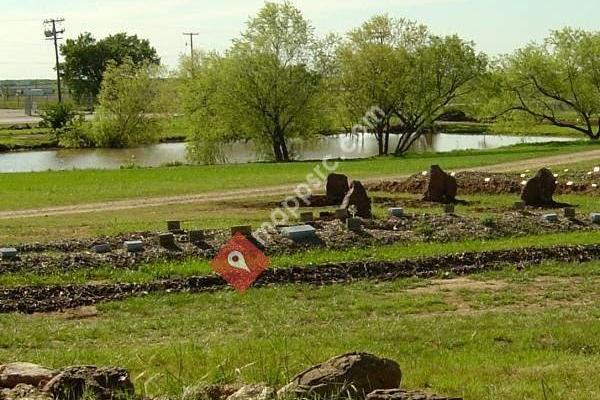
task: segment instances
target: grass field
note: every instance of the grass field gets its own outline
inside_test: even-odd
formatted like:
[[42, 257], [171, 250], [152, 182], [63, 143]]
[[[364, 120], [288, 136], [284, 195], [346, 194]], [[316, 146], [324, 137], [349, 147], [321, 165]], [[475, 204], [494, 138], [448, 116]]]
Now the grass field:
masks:
[[339, 353], [358, 350], [368, 351], [398, 360], [404, 371], [404, 388], [420, 388], [470, 399], [592, 399], [600, 396], [597, 378], [600, 369], [599, 306], [600, 263], [575, 265], [553, 263], [519, 273], [512, 269], [449, 281], [427, 280], [404, 280], [383, 283], [367, 282], [318, 288], [307, 286], [287, 286], [251, 290], [246, 296], [228, 292], [192, 295], [184, 294], [152, 296], [99, 305], [96, 309], [41, 315], [0, 315], [0, 360], [24, 359], [56, 367], [82, 363], [121, 365], [131, 369], [139, 390], [151, 394], [180, 394], [183, 387], [201, 382], [264, 382], [280, 385], [301, 369]]

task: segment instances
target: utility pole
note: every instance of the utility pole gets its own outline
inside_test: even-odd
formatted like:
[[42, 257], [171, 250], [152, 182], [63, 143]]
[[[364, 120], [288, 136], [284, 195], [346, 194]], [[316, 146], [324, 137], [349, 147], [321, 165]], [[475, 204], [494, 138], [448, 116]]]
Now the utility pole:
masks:
[[191, 65], [191, 69], [192, 77], [194, 74], [194, 66], [195, 68], [194, 59], [194, 55], [193, 38], [194, 36], [198, 36], [200, 34], [198, 33], [194, 33], [191, 32], [187, 33], [183, 33], [183, 35], [188, 36], [189, 36], [190, 44]]
[[58, 52], [58, 40], [63, 38], [58, 36], [66, 32], [64, 28], [57, 30], [57, 25], [65, 21], [61, 18], [57, 19], [48, 19], [44, 21], [44, 25], [52, 25], [44, 31], [46, 40], [53, 40], [54, 44], [55, 52], [55, 59], [57, 76], [58, 94], [58, 100], [60, 104], [62, 101], [61, 83], [60, 76], [59, 53]]

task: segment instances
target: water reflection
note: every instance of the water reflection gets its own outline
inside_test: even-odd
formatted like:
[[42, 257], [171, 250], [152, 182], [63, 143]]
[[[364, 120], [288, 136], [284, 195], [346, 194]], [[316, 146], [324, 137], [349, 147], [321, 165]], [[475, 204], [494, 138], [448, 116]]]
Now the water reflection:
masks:
[[[0, 172], [18, 172], [77, 169], [116, 169], [123, 165], [132, 163], [142, 166], [157, 166], [173, 162], [186, 162], [186, 143], [167, 143], [128, 149], [82, 149], [37, 151], [0, 154]], [[378, 148], [376, 138], [371, 133], [357, 136], [341, 135], [322, 137], [309, 141], [297, 141], [291, 144], [293, 154], [300, 160], [320, 159], [326, 156], [334, 157], [359, 158], [377, 155]], [[443, 151], [492, 148], [521, 143], [535, 143], [553, 141], [568, 141], [573, 139], [531, 136], [462, 135], [441, 133], [424, 135], [413, 145], [413, 151]], [[241, 163], [266, 160], [257, 156], [251, 143], [234, 143], [226, 147], [227, 160], [231, 163]], [[398, 141], [398, 137], [393, 137], [390, 142], [390, 150], [393, 151]], [[354, 148], [350, 153], [343, 151], [349, 148]]]

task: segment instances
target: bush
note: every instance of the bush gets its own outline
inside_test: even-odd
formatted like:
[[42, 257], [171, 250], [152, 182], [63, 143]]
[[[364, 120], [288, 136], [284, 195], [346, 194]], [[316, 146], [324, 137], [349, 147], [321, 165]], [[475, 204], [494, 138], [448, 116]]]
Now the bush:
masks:
[[84, 120], [83, 116], [79, 116], [74, 119], [64, 127], [56, 131], [56, 135], [60, 146], [67, 148], [82, 148], [95, 147], [95, 141], [92, 133], [90, 124]]
[[74, 110], [74, 106], [70, 103], [50, 103], [43, 106], [40, 116], [43, 119], [39, 126], [50, 128], [54, 131], [56, 131], [65, 127], [75, 118], [77, 114]]

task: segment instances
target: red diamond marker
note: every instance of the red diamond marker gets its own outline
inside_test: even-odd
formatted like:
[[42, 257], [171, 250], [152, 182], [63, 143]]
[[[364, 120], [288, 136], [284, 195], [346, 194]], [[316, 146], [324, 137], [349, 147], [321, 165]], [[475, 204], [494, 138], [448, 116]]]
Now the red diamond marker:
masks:
[[240, 233], [236, 233], [229, 242], [222, 247], [211, 263], [211, 268], [238, 291], [242, 293], [246, 291], [270, 264], [270, 260], [250, 241]]

